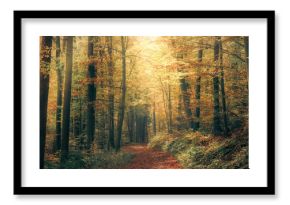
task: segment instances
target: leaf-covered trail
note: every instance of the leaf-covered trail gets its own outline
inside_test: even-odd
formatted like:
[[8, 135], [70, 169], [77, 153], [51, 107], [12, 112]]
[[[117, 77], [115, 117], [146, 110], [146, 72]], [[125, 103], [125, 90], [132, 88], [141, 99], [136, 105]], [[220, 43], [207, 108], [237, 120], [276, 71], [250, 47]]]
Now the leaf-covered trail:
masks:
[[173, 156], [168, 153], [160, 151], [158, 151], [148, 148], [147, 145], [127, 145], [122, 148], [123, 151], [126, 152], [134, 154], [134, 157], [131, 163], [124, 167], [126, 169], [178, 169], [182, 168], [182, 167]]

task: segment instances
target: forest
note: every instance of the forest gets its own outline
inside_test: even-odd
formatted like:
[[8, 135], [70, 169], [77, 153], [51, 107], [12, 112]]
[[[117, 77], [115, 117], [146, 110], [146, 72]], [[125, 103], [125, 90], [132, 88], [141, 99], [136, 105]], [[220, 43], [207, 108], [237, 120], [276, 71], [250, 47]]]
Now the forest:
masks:
[[248, 169], [248, 82], [249, 60], [249, 38], [245, 36], [41, 36], [39, 41], [40, 55], [40, 169]]

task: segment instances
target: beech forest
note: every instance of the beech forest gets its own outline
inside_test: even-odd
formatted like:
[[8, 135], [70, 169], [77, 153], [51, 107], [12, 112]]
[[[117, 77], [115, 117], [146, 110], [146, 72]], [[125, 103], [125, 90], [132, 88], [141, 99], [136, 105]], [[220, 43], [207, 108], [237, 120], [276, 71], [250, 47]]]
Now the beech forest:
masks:
[[245, 36], [41, 36], [39, 41], [40, 51], [40, 129], [39, 148], [40, 169], [249, 169], [248, 148], [248, 92], [249, 54], [249, 38]]

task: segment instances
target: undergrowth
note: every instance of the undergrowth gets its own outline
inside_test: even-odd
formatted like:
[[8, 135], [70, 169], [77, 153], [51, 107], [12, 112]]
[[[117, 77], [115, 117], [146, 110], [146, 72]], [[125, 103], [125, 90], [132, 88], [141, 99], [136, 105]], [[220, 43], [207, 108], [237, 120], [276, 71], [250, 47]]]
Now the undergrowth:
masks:
[[164, 151], [169, 152], [176, 157], [178, 161], [182, 164], [184, 168], [205, 169], [239, 169], [248, 168], [248, 129], [240, 129], [233, 132], [230, 136], [226, 138], [221, 136], [206, 135], [199, 132], [194, 132], [190, 131], [170, 134], [160, 133], [151, 139], [148, 146], [151, 148]]
[[50, 154], [46, 157], [45, 164], [45, 168], [48, 169], [55, 169], [59, 168], [66, 169], [116, 169], [122, 167], [127, 164], [132, 160], [133, 156], [133, 155], [129, 153], [119, 152], [108, 152], [92, 153], [88, 153], [80, 151], [71, 151], [65, 163], [64, 162], [60, 168], [60, 153]]

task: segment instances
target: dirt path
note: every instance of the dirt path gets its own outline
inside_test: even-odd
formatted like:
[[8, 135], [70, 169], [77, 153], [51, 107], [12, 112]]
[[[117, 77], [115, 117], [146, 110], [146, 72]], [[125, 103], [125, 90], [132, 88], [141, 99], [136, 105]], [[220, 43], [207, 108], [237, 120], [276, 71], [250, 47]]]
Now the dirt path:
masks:
[[123, 168], [128, 169], [181, 169], [182, 167], [177, 161], [174, 157], [167, 153], [160, 151], [153, 150], [147, 147], [147, 145], [129, 145], [124, 147], [121, 149], [125, 152], [133, 153], [135, 156], [132, 162], [125, 167]]

